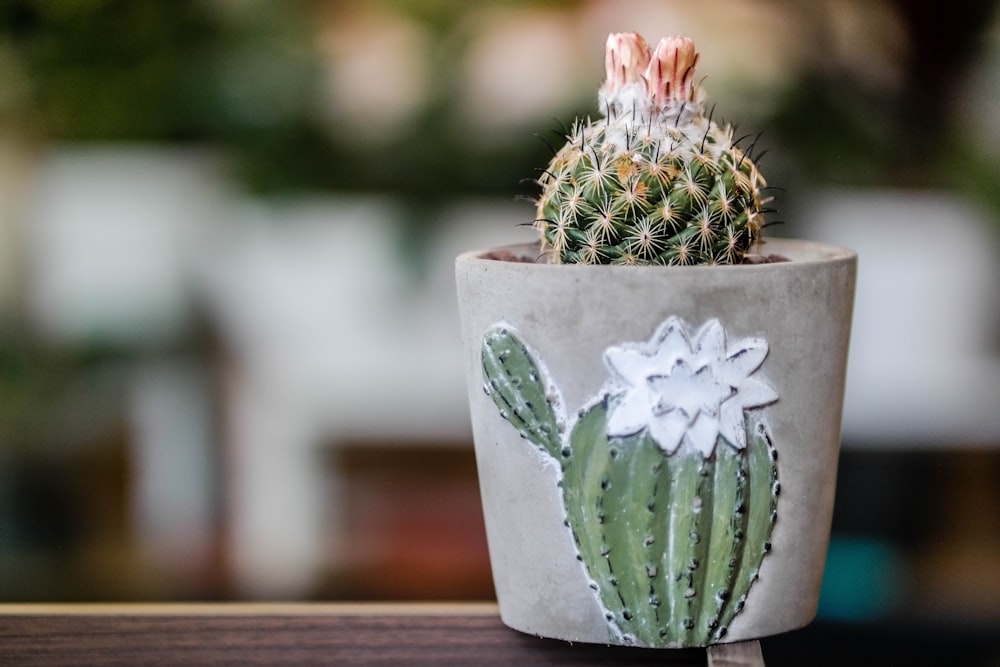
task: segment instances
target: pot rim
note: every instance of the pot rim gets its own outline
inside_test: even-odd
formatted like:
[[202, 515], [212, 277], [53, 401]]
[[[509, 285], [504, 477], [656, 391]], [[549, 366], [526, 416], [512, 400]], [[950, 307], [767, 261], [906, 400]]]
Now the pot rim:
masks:
[[[789, 261], [767, 262], [752, 264], [668, 266], [662, 265], [647, 265], [635, 266], [611, 265], [554, 264], [538, 261], [540, 254], [540, 242], [506, 244], [463, 252], [457, 256], [456, 263], [496, 262], [509, 266], [523, 266], [526, 270], [547, 271], [608, 271], [624, 273], [642, 272], [664, 274], [712, 271], [722, 270], [731, 272], [750, 271], [754, 272], [779, 270], [790, 265], [816, 265], [856, 260], [857, 254], [854, 250], [830, 244], [800, 239], [772, 238], [762, 242], [759, 248], [762, 254], [782, 256]], [[512, 254], [518, 261], [486, 256], [503, 251]]]

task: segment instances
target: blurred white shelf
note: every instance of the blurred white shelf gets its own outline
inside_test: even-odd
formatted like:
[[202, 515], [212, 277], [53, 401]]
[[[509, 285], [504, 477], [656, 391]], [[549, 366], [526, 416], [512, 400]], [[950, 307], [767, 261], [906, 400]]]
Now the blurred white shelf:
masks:
[[58, 146], [40, 156], [25, 189], [18, 232], [21, 239], [29, 320], [43, 337], [58, 344], [99, 343], [122, 346], [168, 344], [188, 331], [194, 311], [188, 259], [204, 230], [220, 215], [221, 183], [217, 160], [207, 152], [138, 144], [87, 146]]
[[806, 195], [793, 216], [809, 238], [854, 248], [859, 256], [858, 281], [849, 362], [843, 425], [844, 447], [931, 448], [1000, 446], [1000, 283], [1000, 224], [968, 200], [943, 192], [888, 190], [827, 190]]
[[267, 598], [309, 593], [323, 567], [338, 559], [337, 527], [342, 510], [337, 501], [337, 476], [321, 466], [319, 448], [342, 441], [385, 441], [451, 444], [472, 442], [454, 283], [454, 257], [462, 250], [529, 238], [533, 232], [517, 225], [532, 212], [522, 205], [492, 203], [459, 205], [442, 215], [426, 273], [418, 280], [408, 267], [394, 230], [396, 211], [391, 201], [375, 199], [317, 199], [270, 206], [245, 202], [234, 207], [231, 218], [201, 254], [199, 277], [213, 316], [236, 363], [227, 406], [231, 520], [237, 575], [248, 595]]

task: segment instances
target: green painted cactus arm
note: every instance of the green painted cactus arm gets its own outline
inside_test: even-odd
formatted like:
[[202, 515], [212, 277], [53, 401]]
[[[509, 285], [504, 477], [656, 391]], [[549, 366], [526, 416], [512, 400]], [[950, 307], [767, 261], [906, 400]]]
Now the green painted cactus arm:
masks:
[[509, 327], [499, 325], [492, 328], [484, 335], [481, 355], [486, 394], [490, 395], [503, 417], [516, 427], [522, 436], [542, 449], [558, 460], [562, 449], [559, 416], [555, 402], [546, 386], [543, 374], [528, 349]]

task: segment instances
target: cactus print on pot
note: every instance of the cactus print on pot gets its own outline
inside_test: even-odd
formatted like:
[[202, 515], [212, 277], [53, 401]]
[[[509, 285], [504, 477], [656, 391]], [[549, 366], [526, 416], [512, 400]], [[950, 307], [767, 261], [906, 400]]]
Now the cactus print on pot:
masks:
[[484, 334], [481, 356], [485, 390], [506, 420], [544, 455], [557, 461], [565, 521], [590, 585], [605, 612], [611, 641], [660, 648], [703, 646], [722, 641], [733, 618], [741, 612], [768, 551], [778, 503], [777, 455], [764, 420], [764, 407], [778, 399], [775, 389], [754, 375], [769, 351], [765, 340], [753, 337], [728, 342], [721, 322], [713, 318], [692, 333], [679, 318], [670, 317], [655, 332], [650, 341], [610, 346], [603, 355], [610, 377], [596, 395], [569, 420], [557, 388], [540, 359], [510, 324], [497, 323]]

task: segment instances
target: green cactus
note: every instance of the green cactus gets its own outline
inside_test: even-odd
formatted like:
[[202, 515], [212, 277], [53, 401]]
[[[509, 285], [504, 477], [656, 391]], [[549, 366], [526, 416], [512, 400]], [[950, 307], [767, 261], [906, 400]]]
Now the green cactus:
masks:
[[690, 38], [665, 37], [652, 52], [639, 34], [610, 34], [606, 54], [606, 80], [600, 91], [601, 119], [577, 121], [537, 182], [540, 187], [535, 224], [540, 233], [543, 252], [551, 263], [616, 264], [739, 264], [754, 250], [764, 225], [762, 190], [766, 183], [749, 154], [737, 147], [732, 127], [720, 127], [704, 113], [704, 95], [692, 78], [699, 57]]
[[567, 435], [561, 427], [561, 407], [546, 384], [546, 373], [511, 329], [499, 324], [484, 335], [482, 357], [486, 393], [490, 395], [502, 414], [530, 442], [561, 465], [560, 482], [567, 525], [593, 588], [604, 609], [612, 637], [626, 643], [652, 647], [684, 647], [709, 645], [723, 639], [733, 618], [740, 612], [769, 547], [770, 532], [777, 515], [777, 457], [763, 422], [753, 419], [748, 422], [746, 447], [716, 446], [711, 456], [683, 447], [668, 454], [645, 431], [622, 437], [609, 435], [609, 394], [583, 409]]

